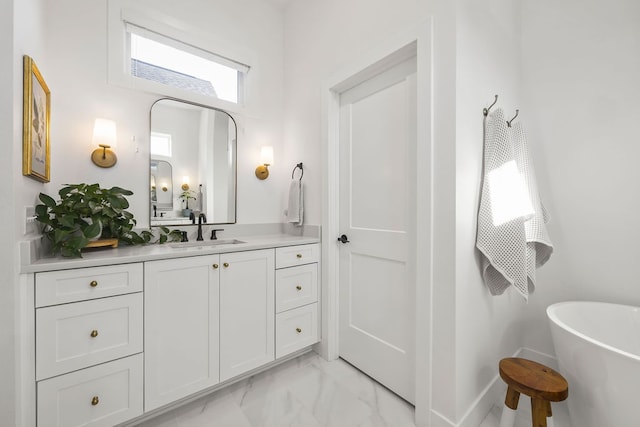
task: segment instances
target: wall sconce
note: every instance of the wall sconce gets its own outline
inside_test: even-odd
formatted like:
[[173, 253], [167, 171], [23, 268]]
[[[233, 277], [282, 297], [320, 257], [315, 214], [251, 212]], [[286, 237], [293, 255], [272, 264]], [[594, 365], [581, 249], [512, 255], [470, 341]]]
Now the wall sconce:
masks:
[[255, 174], [258, 179], [263, 180], [267, 178], [269, 174], [268, 166], [273, 165], [273, 146], [264, 146], [261, 148], [260, 159], [262, 164], [258, 166], [255, 170]]
[[182, 190], [185, 191], [189, 190], [189, 176], [183, 176], [183, 182], [181, 186]]
[[117, 143], [116, 130], [116, 125], [115, 121], [99, 118], [95, 120], [92, 142], [102, 148], [94, 149], [91, 156], [93, 163], [102, 168], [109, 168], [113, 166], [117, 163], [117, 157], [113, 151], [109, 148], [115, 148]]
[[168, 187], [166, 182], [165, 184], [164, 181], [161, 185], [161, 188], [163, 192], [167, 192], [168, 191]]

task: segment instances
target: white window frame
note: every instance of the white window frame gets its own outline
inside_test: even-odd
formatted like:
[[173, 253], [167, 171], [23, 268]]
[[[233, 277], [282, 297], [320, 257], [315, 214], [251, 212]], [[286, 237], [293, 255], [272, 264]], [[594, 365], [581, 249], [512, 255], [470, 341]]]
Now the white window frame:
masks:
[[[172, 158], [172, 135], [170, 134], [159, 132], [151, 131], [150, 136], [150, 156], [159, 156], [168, 158]], [[169, 154], [163, 154], [152, 151], [151, 141], [154, 137], [163, 139], [167, 141], [168, 148]]]
[[[159, 96], [176, 98], [222, 109], [230, 112], [243, 113], [250, 94], [248, 73], [254, 55], [242, 48], [213, 38], [211, 34], [204, 33], [192, 25], [163, 15], [159, 11], [135, 9], [135, 2], [124, 0], [108, 0], [108, 83], [123, 87], [151, 93]], [[238, 103], [211, 97], [131, 75], [130, 44], [127, 25], [148, 31], [147, 35], [154, 35], [153, 38], [166, 44], [176, 41], [181, 44], [180, 48], [191, 46], [199, 51], [212, 52], [211, 56], [227, 62], [223, 65], [235, 64], [234, 68], [244, 72], [239, 75], [239, 93]]]

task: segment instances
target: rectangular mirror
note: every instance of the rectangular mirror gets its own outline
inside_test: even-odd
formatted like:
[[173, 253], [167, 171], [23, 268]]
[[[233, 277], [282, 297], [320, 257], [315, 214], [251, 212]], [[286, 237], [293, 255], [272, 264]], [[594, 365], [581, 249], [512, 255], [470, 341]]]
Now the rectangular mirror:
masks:
[[223, 110], [173, 99], [162, 99], [155, 102], [151, 108], [150, 143], [150, 225], [178, 225], [191, 224], [190, 214], [194, 212], [196, 219], [202, 212], [208, 224], [227, 224], [236, 222], [236, 159], [237, 127], [234, 118]]

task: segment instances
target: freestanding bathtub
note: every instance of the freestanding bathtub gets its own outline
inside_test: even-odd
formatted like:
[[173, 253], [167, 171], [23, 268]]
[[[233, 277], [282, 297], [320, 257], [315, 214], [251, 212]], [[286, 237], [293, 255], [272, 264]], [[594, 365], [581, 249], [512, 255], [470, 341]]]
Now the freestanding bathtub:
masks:
[[573, 301], [554, 304], [547, 308], [547, 313], [550, 323], [553, 341], [559, 364], [559, 372], [567, 379], [569, 386], [568, 406], [573, 427], [640, 427], [640, 307], [606, 303]]

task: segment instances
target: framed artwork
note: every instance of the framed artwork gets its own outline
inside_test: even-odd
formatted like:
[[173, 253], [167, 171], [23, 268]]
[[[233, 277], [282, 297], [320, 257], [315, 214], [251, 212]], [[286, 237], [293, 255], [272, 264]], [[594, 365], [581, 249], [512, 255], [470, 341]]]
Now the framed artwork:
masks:
[[23, 94], [23, 175], [28, 176], [42, 182], [50, 182], [50, 92], [33, 59], [26, 55], [23, 57], [24, 71]]

